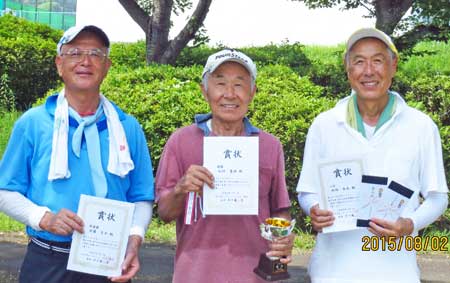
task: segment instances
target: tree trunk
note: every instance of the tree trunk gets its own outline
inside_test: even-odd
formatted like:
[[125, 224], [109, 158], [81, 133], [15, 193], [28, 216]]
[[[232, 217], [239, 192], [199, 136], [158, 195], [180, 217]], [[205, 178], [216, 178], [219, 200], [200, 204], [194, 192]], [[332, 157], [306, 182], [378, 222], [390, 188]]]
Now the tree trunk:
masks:
[[120, 4], [124, 7], [127, 12], [132, 18], [141, 28], [145, 33], [148, 29], [148, 25], [151, 21], [151, 15], [149, 15], [133, 0], [119, 0]]
[[413, 5], [413, 0], [375, 0], [374, 2], [376, 21], [376, 28], [377, 28], [385, 32], [386, 34], [391, 35], [399, 22], [408, 10]]
[[[168, 45], [168, 39], [170, 27], [170, 18], [173, 6], [173, 0], [154, 0], [153, 10], [152, 14], [153, 14], [152, 20], [151, 29], [147, 35], [147, 63], [155, 62], [162, 63], [161, 58], [165, 51]], [[150, 56], [150, 62], [148, 59]]]
[[174, 0], [154, 0], [152, 5], [153, 9], [150, 16], [133, 0], [118, 0], [128, 13], [138, 24], [146, 34], [146, 59], [148, 64], [153, 62], [165, 64], [174, 64], [181, 51], [195, 35], [203, 23], [209, 10], [212, 0], [199, 0], [196, 9], [189, 19], [187, 24], [173, 40], [169, 42], [170, 19], [174, 4]]
[[197, 5], [196, 9], [185, 26], [175, 38], [171, 41], [169, 45], [166, 49], [161, 59], [160, 63], [167, 64], [174, 64], [178, 56], [182, 50], [188, 43], [191, 40], [195, 37], [195, 35], [203, 23], [209, 10], [212, 0], [200, 0]]

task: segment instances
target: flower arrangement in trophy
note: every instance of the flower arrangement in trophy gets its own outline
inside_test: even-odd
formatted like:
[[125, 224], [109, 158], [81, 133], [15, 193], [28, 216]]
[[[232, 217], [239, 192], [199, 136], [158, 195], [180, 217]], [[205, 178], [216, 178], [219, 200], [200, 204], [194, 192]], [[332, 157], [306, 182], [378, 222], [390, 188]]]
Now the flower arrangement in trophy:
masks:
[[[267, 281], [276, 281], [290, 278], [289, 272], [288, 274], [287, 270], [287, 264], [281, 262], [279, 257], [270, 257], [265, 254], [261, 254], [258, 266], [254, 270], [254, 272]], [[265, 220], [265, 223], [260, 224], [261, 236], [269, 241], [273, 241], [277, 238], [288, 236], [292, 231], [295, 225], [295, 220], [290, 221], [282, 218], [269, 218]]]

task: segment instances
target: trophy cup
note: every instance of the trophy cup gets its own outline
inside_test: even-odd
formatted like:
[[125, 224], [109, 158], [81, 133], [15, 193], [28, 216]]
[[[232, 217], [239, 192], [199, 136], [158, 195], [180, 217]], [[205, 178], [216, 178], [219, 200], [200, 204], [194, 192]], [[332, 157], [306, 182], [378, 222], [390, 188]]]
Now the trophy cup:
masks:
[[[260, 257], [258, 266], [254, 270], [255, 273], [267, 281], [276, 281], [286, 279], [290, 277], [289, 273], [287, 271], [287, 264], [281, 262], [279, 257], [269, 257], [265, 254], [261, 254]], [[295, 225], [295, 220], [290, 221], [282, 218], [269, 218], [265, 220], [265, 223], [260, 224], [261, 236], [267, 240], [272, 241], [276, 238], [283, 237], [289, 235], [292, 231]]]

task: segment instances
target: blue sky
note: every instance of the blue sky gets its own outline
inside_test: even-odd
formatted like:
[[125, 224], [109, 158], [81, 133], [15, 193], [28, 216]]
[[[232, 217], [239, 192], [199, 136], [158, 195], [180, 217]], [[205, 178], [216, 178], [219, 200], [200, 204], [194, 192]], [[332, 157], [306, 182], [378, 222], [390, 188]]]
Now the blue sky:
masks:
[[[337, 8], [309, 10], [301, 3], [288, 0], [213, 0], [205, 22], [207, 33], [211, 40], [210, 45], [221, 43], [231, 47], [258, 46], [273, 43], [279, 44], [284, 41], [295, 42], [311, 45], [335, 45], [344, 42], [353, 31], [361, 27], [374, 26], [374, 19], [367, 19], [362, 17], [365, 13], [364, 9], [348, 11], [341, 11]], [[89, 23], [98, 25], [104, 29], [112, 41], [122, 41], [131, 42], [144, 38], [144, 34], [133, 20], [128, 15], [117, 0], [78, 0], [77, 13], [77, 24]], [[171, 32], [172, 38], [185, 25], [187, 15], [183, 15], [173, 19], [174, 27]]]

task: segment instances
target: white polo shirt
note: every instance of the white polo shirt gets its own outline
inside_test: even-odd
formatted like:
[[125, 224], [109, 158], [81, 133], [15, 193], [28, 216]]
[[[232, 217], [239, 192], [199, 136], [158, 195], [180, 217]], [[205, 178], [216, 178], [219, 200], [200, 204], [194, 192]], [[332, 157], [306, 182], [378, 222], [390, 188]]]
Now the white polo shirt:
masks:
[[[298, 192], [319, 193], [320, 183], [316, 164], [322, 160], [337, 159], [350, 156], [363, 158], [363, 174], [387, 177], [413, 190], [414, 194], [403, 211], [402, 216], [406, 217], [416, 210], [419, 205], [419, 192], [425, 197], [432, 191], [447, 193], [447, 188], [443, 164], [441, 143], [438, 129], [434, 122], [425, 114], [408, 106], [399, 95], [395, 94], [397, 98], [396, 111], [390, 120], [374, 133], [369, 141], [345, 122], [349, 97], [343, 99], [332, 109], [321, 114], [315, 119], [308, 132], [301, 174], [297, 188]], [[390, 282], [420, 282], [420, 275], [414, 251], [407, 251], [403, 248], [399, 251], [362, 251], [362, 236], [374, 236], [366, 228], [357, 230], [325, 234], [319, 233], [310, 263], [309, 271], [313, 283]]]

